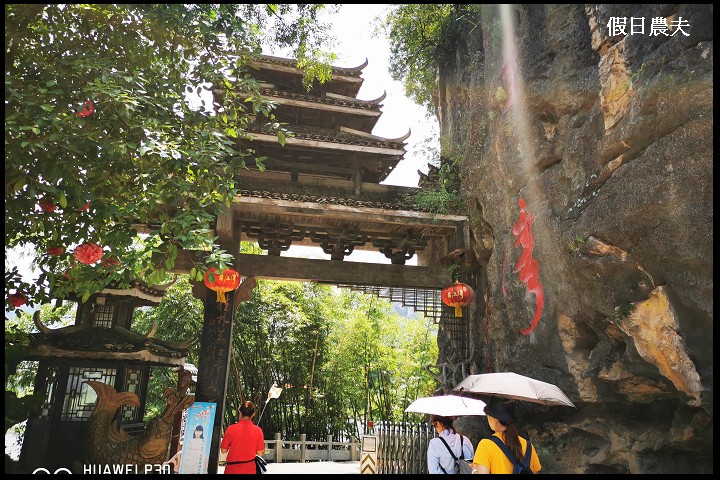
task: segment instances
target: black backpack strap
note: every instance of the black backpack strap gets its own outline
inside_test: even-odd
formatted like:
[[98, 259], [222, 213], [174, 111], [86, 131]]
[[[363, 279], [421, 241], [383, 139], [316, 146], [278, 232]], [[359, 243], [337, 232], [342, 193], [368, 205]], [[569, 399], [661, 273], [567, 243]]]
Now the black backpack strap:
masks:
[[509, 449], [502, 440], [497, 437], [493, 435], [491, 435], [489, 439], [495, 443], [503, 452], [514, 465], [517, 461], [514, 456], [510, 451]]
[[442, 437], [438, 437], [443, 443], [446, 447], [450, 453], [452, 457], [456, 462], [458, 459], [455, 455], [453, 451], [452, 451], [447, 443]]
[[[453, 451], [452, 451], [447, 443], [442, 437], [438, 436], [438, 437], [443, 443], [446, 447], [450, 453], [455, 462], [456, 461], [458, 460]], [[438, 465], [439, 467], [443, 472], [443, 473], [447, 474], [447, 473], [444, 468], [440, 465]]]
[[[463, 436], [458, 433], [456, 433], [457, 436], [460, 437], [460, 459], [461, 457], [464, 461], [465, 459], [465, 453], [463, 448], [462, 447], [463, 438], [461, 437]], [[472, 447], [472, 445], [469, 446]]]
[[[511, 452], [505, 443], [499, 438], [493, 435], [489, 437], [503, 452], [507, 457], [514, 465], [519, 464], [518, 460], [515, 457]], [[526, 450], [523, 463], [526, 468], [530, 469], [530, 460], [532, 449], [532, 445], [528, 439], [527, 443]]]
[[[470, 459], [465, 459], [464, 456], [463, 440], [464, 441], [463, 435], [458, 434], [456, 433], [460, 438], [460, 448], [461, 446], [460, 452], [460, 456], [463, 460], [468, 461], [470, 461]], [[472, 445], [471, 443], [471, 447], [472, 449]]]

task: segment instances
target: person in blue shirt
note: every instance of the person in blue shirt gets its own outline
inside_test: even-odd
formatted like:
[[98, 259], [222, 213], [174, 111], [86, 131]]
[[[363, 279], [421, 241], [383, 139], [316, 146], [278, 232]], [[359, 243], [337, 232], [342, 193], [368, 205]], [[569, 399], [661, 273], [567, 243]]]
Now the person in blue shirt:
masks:
[[466, 460], [471, 460], [474, 452], [473, 445], [467, 436], [463, 436], [456, 432], [453, 426], [453, 419], [449, 417], [434, 415], [431, 418], [431, 423], [434, 427], [439, 437], [431, 439], [428, 446], [427, 456], [428, 470], [428, 474], [455, 474], [455, 462], [448, 448], [443, 444], [442, 440], [444, 440], [457, 458], [462, 458]]

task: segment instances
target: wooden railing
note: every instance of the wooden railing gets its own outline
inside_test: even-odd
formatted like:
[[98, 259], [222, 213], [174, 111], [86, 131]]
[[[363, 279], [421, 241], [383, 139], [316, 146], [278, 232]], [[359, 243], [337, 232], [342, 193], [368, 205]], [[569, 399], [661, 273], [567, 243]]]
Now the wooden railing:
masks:
[[[427, 423], [407, 423], [377, 422], [371, 434], [378, 437], [377, 474], [427, 474], [427, 450], [430, 440], [436, 436], [434, 429]], [[276, 433], [274, 440], [265, 440], [265, 452], [262, 457], [269, 462], [353, 461], [360, 461], [360, 444], [353, 436], [349, 442], [334, 442], [331, 435], [323, 442], [306, 440], [306, 435], [301, 433], [299, 441], [283, 440], [280, 433]], [[221, 454], [220, 465], [224, 465], [225, 455]]]
[[[274, 440], [265, 440], [265, 452], [262, 457], [269, 462], [275, 462], [279, 463], [286, 462], [331, 461], [360, 461], [360, 443], [352, 436], [349, 442], [335, 442], [330, 434], [325, 442], [315, 441], [306, 441], [306, 434], [300, 434], [300, 441], [283, 440], [280, 433], [276, 433]], [[224, 465], [226, 455], [220, 455], [220, 464]]]

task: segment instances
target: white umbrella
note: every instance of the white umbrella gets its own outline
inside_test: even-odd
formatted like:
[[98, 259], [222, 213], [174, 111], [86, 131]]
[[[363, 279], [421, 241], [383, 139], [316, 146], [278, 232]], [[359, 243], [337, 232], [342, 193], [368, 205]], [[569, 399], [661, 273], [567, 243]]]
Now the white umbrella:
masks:
[[511, 372], [498, 372], [473, 375], [467, 377], [452, 389], [454, 391], [479, 393], [549, 405], [563, 405], [575, 407], [568, 397], [555, 385]]
[[450, 417], [452, 416], [475, 415], [485, 415], [484, 410], [486, 403], [482, 400], [454, 395], [444, 395], [440, 396], [421, 397], [412, 402], [404, 411], [409, 412], [431, 414]]

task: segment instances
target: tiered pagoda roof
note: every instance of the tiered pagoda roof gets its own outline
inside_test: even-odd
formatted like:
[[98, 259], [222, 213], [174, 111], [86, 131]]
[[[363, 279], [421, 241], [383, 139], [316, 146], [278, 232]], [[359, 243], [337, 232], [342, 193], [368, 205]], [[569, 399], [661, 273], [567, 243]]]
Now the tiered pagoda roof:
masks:
[[[250, 64], [256, 71], [252, 74], [258, 81], [271, 83], [276, 85], [282, 91], [302, 93], [307, 91], [302, 85], [301, 79], [303, 75], [303, 71], [297, 68], [297, 60], [290, 58], [286, 58], [267, 55], [262, 55]], [[364, 63], [358, 66], [348, 68], [332, 66], [332, 80], [323, 84], [315, 83], [309, 93], [316, 96], [322, 96], [323, 92], [328, 92], [353, 98], [357, 96], [363, 82], [361, 75], [362, 71], [368, 64], [367, 58]]]
[[[380, 117], [385, 94], [369, 101], [356, 98], [363, 81], [361, 74], [368, 61], [355, 68], [332, 68], [332, 79], [323, 84], [315, 82], [309, 91], [302, 86], [303, 71], [297, 68], [295, 59], [261, 56], [252, 63], [252, 74], [259, 83], [262, 95], [275, 103], [274, 117], [283, 123], [289, 134], [281, 145], [275, 132], [262, 130], [268, 119], [258, 117], [238, 146], [265, 157], [263, 170], [251, 165], [234, 173], [239, 192], [230, 207], [217, 217], [214, 234], [231, 249], [237, 240], [255, 242], [267, 255], [235, 253], [235, 264], [245, 277], [330, 283], [341, 286], [359, 286], [369, 293], [381, 295], [391, 287], [393, 300], [398, 294], [404, 303], [437, 318], [455, 314], [438, 303], [439, 291], [452, 282], [448, 266], [464, 253], [470, 237], [465, 212], [438, 212], [436, 206], [421, 206], [417, 199], [420, 188], [381, 184], [405, 156], [407, 134], [399, 138], [385, 138], [371, 133]], [[205, 251], [181, 251], [173, 271], [183, 274], [204, 258]], [[301, 258], [281, 254], [293, 245], [320, 247], [329, 259]], [[356, 250], [377, 251], [390, 260], [390, 264], [342, 261]]]
[[250, 141], [240, 141], [244, 147], [253, 149], [259, 154], [267, 157], [264, 163], [266, 171], [286, 172], [295, 175], [308, 174], [331, 179], [351, 180], [358, 184], [363, 182], [380, 183], [386, 178], [403, 158], [406, 151], [404, 142], [410, 134], [392, 139], [380, 137], [371, 133], [381, 115], [381, 101], [385, 98], [385, 94], [373, 100], [359, 100], [356, 96], [363, 81], [360, 75], [367, 62], [355, 68], [345, 68], [333, 67], [331, 80], [323, 84], [315, 83], [309, 91], [302, 86], [303, 72], [295, 66], [295, 60], [269, 56], [262, 56], [251, 65], [256, 69], [253, 74], [260, 83], [262, 94], [277, 105], [274, 114], [277, 120], [284, 123], [289, 133], [284, 146], [279, 145], [276, 134], [263, 130], [264, 119], [258, 119], [258, 125], [249, 129]]

